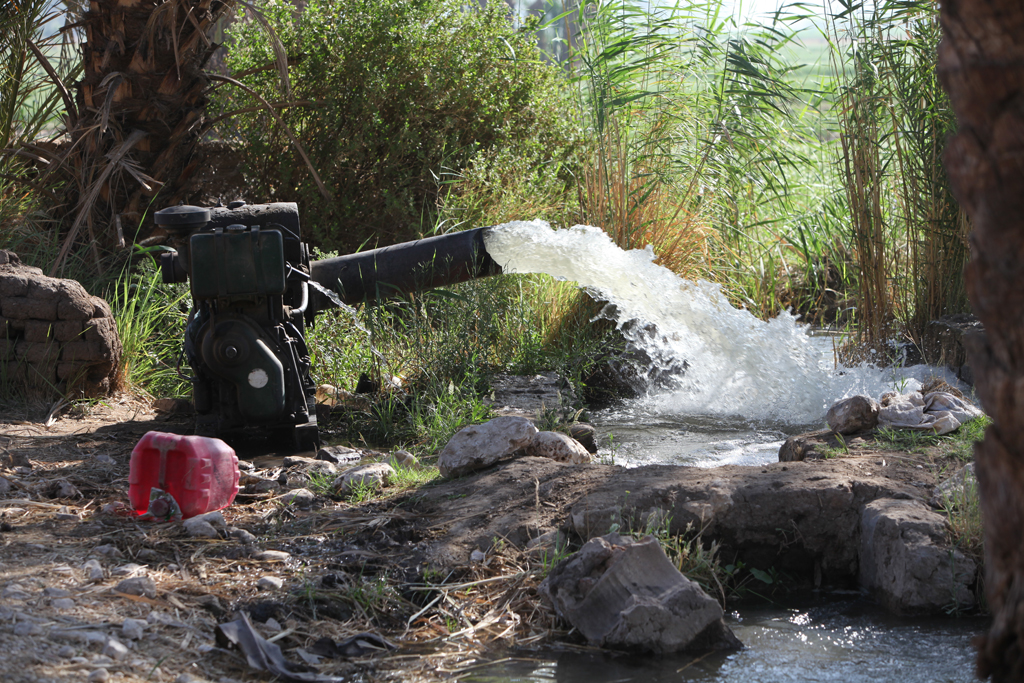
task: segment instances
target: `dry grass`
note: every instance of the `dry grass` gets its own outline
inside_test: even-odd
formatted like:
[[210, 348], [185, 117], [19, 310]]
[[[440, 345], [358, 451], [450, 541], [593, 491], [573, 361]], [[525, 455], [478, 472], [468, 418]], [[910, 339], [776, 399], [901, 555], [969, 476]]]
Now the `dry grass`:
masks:
[[[482, 561], [455, 575], [428, 574], [412, 585], [403, 570], [389, 562], [387, 538], [411, 520], [394, 500], [409, 491], [397, 487], [357, 504], [330, 495], [306, 511], [287, 506], [277, 492], [240, 494], [232, 506], [222, 511], [229, 528], [244, 529], [256, 537], [250, 545], [226, 534], [214, 539], [190, 537], [180, 524], [140, 523], [115, 505], [126, 498], [129, 451], [143, 430], [160, 427], [146, 405], [123, 398], [106, 406], [79, 406], [76, 414], [48, 427], [38, 422], [6, 420], [0, 440], [0, 474], [14, 489], [0, 497], [0, 539], [5, 545], [0, 568], [0, 616], [18, 629], [0, 629], [0, 647], [17, 654], [6, 662], [13, 681], [78, 681], [101, 665], [122, 681], [173, 681], [183, 672], [208, 679], [265, 680], [238, 653], [215, 646], [214, 629], [238, 611], [248, 611], [259, 634], [281, 646], [288, 661], [302, 662], [301, 653], [326, 636], [337, 642], [361, 632], [379, 633], [401, 647], [394, 653], [378, 652], [348, 660], [321, 659], [316, 668], [323, 674], [363, 675], [369, 680], [439, 680], [471, 667], [491, 646], [531, 646], [558, 633], [552, 613], [540, 603], [535, 588], [543, 576], [545, 562], [497, 539]], [[121, 579], [145, 574], [156, 584], [155, 596], [128, 595], [117, 589]], [[125, 618], [148, 620], [144, 640], [133, 644], [120, 631]], [[111, 636], [133, 647], [124, 659], [107, 661], [99, 653]], [[269, 460], [249, 475], [269, 480], [283, 470]], [[260, 590], [256, 582], [271, 575], [285, 580], [282, 590]], [[90, 577], [85, 563], [92, 558], [102, 565], [102, 576]], [[66, 591], [74, 606], [53, 604]], [[100, 634], [97, 642], [86, 641], [88, 634]], [[65, 644], [74, 652], [59, 654]]]

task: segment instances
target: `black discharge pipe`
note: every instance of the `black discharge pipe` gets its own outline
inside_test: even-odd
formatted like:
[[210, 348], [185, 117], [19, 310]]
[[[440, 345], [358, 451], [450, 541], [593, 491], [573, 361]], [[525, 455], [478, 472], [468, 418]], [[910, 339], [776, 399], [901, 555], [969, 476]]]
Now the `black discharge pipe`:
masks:
[[[485, 249], [483, 236], [488, 226], [423, 239], [329, 259], [315, 261], [310, 264], [311, 279], [336, 294], [343, 303], [352, 305], [458, 283], [477, 278], [501, 274], [501, 266], [492, 259]], [[314, 312], [337, 306], [326, 294], [313, 289], [310, 304]]]

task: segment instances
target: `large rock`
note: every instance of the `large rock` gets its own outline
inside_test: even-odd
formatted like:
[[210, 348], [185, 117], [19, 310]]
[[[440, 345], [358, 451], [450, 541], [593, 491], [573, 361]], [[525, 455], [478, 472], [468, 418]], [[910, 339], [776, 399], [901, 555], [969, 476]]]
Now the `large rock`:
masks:
[[952, 314], [929, 322], [925, 329], [923, 348], [926, 361], [933, 365], [945, 366], [954, 372], [958, 378], [968, 384], [973, 384], [973, 375], [965, 348], [969, 337], [984, 336], [984, 328], [973, 314]]
[[502, 416], [483, 424], [467, 426], [454, 435], [438, 457], [438, 467], [442, 477], [451, 478], [462, 476], [470, 472], [487, 467], [512, 454], [529, 444], [533, 436], [538, 433], [537, 429], [527, 418], [511, 416]]
[[838, 434], [853, 434], [873, 429], [877, 426], [880, 406], [874, 399], [862, 395], [858, 395], [838, 402], [829, 409], [826, 418], [829, 427]]
[[972, 588], [977, 570], [975, 562], [954, 548], [950, 548], [946, 540], [946, 519], [920, 502], [912, 500], [878, 499], [865, 505], [861, 520], [860, 581], [863, 586], [873, 592], [888, 609], [897, 614], [923, 614], [971, 608], [976, 604]]
[[665, 555], [656, 539], [650, 536], [637, 543], [613, 534], [589, 540], [579, 551], [556, 566], [540, 586], [539, 591], [554, 607], [558, 614], [570, 622], [596, 647], [613, 647], [667, 653], [690, 649], [726, 649], [742, 646], [722, 620], [723, 612], [718, 602], [681, 574]]
[[582, 464], [591, 462], [591, 455], [582, 444], [566, 434], [550, 431], [542, 431], [535, 434], [524, 449], [526, 454], [541, 457], [545, 457], [560, 462], [565, 462], [575, 464]]

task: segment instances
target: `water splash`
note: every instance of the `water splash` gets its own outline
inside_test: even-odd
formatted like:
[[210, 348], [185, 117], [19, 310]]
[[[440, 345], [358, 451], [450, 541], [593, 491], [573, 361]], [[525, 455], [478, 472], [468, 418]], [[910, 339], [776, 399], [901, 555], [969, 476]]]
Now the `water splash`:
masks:
[[386, 367], [387, 359], [373, 344], [373, 336], [369, 329], [362, 322], [359, 313], [355, 308], [343, 302], [337, 294], [314, 280], [309, 280], [307, 284], [329, 299], [333, 303], [334, 307], [344, 311], [349, 317], [354, 327], [365, 335], [368, 347], [373, 355], [382, 363], [382, 367]]
[[[837, 400], [860, 393], [876, 396], [895, 387], [893, 374], [870, 367], [837, 368], [790, 313], [766, 322], [730, 304], [717, 284], [701, 280], [691, 282], [652, 262], [656, 257], [652, 249], [623, 251], [600, 228], [581, 226], [555, 231], [542, 221], [514, 222], [492, 228], [484, 237], [487, 252], [509, 273], [541, 273], [576, 282], [598, 300], [610, 302], [603, 314], [613, 318], [631, 345], [645, 350], [659, 368], [681, 367], [683, 360], [688, 368], [674, 379], [672, 389], [648, 397], [648, 409], [658, 413], [709, 416], [800, 425], [821, 424], [828, 406]], [[904, 390], [919, 388], [920, 382], [907, 372]]]

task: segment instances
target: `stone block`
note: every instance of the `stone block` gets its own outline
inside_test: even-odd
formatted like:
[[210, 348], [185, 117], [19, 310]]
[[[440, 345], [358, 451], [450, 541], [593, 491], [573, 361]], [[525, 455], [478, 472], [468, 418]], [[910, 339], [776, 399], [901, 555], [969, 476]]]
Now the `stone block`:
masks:
[[21, 296], [19, 297], [3, 297], [0, 301], [0, 314], [9, 319], [16, 320], [25, 320], [35, 318], [32, 301], [27, 297]]
[[53, 323], [53, 337], [59, 342], [69, 342], [77, 340], [83, 334], [83, 322], [76, 320], [61, 320]]
[[23, 359], [27, 362], [33, 365], [47, 366], [49, 375], [49, 370], [53, 370], [60, 355], [60, 346], [54, 342], [35, 343], [29, 342], [19, 342], [19, 349], [22, 348], [20, 344], [25, 344]]
[[53, 323], [48, 321], [30, 320], [25, 323], [24, 338], [27, 342], [40, 343], [47, 343], [52, 337], [53, 328], [52, 330]]
[[109, 359], [109, 350], [105, 350], [100, 343], [88, 341], [74, 341], [64, 345], [61, 360], [68, 361], [101, 361]]
[[66, 280], [60, 282], [60, 293], [57, 306], [57, 315], [60, 320], [87, 320], [93, 317], [95, 306], [92, 296], [77, 282]]
[[62, 280], [43, 276], [45, 277], [36, 277], [29, 279], [27, 296], [30, 298], [43, 299], [57, 299], [61, 291], [61, 286]]
[[27, 296], [28, 290], [28, 279], [24, 275], [9, 272], [5, 273], [0, 273], [0, 298], [21, 297]]
[[90, 319], [84, 323], [85, 334], [84, 337], [86, 341], [97, 342], [102, 342], [108, 349], [117, 344], [118, 339], [115, 322], [112, 318], [104, 317]]
[[92, 317], [95, 318], [113, 318], [113, 314], [109, 305], [105, 300], [99, 297], [93, 296], [91, 299], [94, 306]]
[[89, 366], [82, 363], [61, 361], [57, 363], [56, 372], [57, 378], [61, 381], [72, 380], [77, 379], [85, 375]]

